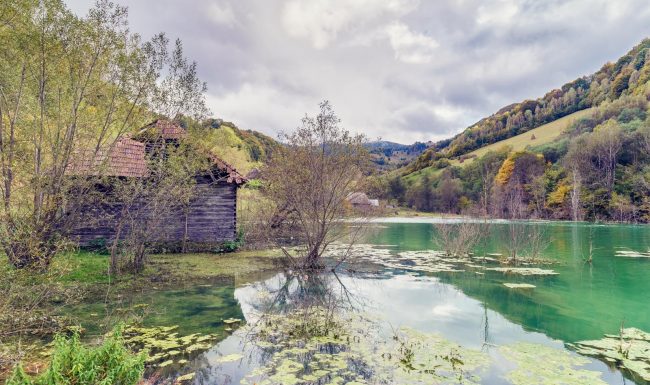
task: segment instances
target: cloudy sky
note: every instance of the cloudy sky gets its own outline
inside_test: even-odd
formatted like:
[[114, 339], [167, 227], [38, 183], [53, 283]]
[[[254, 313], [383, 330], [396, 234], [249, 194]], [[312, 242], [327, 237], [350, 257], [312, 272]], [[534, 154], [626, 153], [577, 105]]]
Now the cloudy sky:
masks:
[[[201, 77], [208, 83], [208, 101], [214, 115], [234, 122], [242, 128], [258, 130], [275, 136], [278, 131], [293, 129], [305, 113], [315, 114], [319, 100], [330, 100], [347, 129], [365, 132], [369, 137], [406, 143], [446, 138], [503, 106], [527, 98], [535, 98], [579, 76], [597, 71], [606, 61], [614, 61], [645, 37], [650, 36], [650, 2], [645, 0], [235, 0], [114, 0], [129, 6], [131, 29], [147, 38], [162, 30], [172, 39], [183, 39], [187, 56], [198, 62]], [[87, 0], [65, 0], [76, 13], [85, 14], [91, 2]]]

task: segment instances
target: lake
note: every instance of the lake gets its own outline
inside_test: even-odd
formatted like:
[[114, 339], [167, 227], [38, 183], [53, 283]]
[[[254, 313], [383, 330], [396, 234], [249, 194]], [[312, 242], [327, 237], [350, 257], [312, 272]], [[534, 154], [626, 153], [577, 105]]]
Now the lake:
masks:
[[[536, 226], [549, 242], [541, 254], [544, 263], [537, 267], [554, 274], [528, 275], [501, 271], [497, 263], [481, 260], [482, 255], [492, 259], [507, 254], [507, 235], [511, 223], [492, 222], [487, 238], [477, 246], [471, 262], [442, 260], [434, 240], [434, 219], [394, 219], [376, 220], [352, 251], [361, 262], [345, 265], [344, 273], [311, 277], [282, 272], [242, 285], [226, 282], [155, 293], [139, 299], [157, 309], [156, 314], [142, 316], [145, 325], [180, 325], [179, 333], [219, 333], [223, 336], [214, 346], [182, 367], [180, 373], [197, 372], [193, 380], [196, 384], [349, 383], [405, 383], [422, 384], [457, 383], [506, 384], [566, 383], [571, 384], [646, 384], [637, 376], [622, 372], [600, 360], [576, 354], [568, 344], [584, 340], [599, 340], [606, 334], [618, 334], [622, 327], [650, 331], [650, 226], [588, 224], [559, 222], [522, 223], [517, 226]], [[275, 330], [296, 326], [289, 321], [294, 311], [308, 302], [309, 313], [336, 300], [335, 323], [342, 331], [312, 339], [301, 337], [299, 343]], [[233, 317], [245, 319], [246, 325], [232, 331], [222, 320]], [[78, 315], [101, 312], [90, 304], [76, 310]], [[508, 288], [503, 283], [535, 285], [528, 288]], [[320, 330], [321, 314], [313, 314], [315, 330]], [[258, 319], [267, 326], [255, 329]], [[591, 250], [592, 263], [586, 262]]]

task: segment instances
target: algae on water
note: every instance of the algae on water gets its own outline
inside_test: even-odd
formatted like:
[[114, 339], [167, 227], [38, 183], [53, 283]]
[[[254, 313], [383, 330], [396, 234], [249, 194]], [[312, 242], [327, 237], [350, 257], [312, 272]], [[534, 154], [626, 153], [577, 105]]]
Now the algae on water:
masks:
[[578, 353], [599, 358], [609, 364], [625, 370], [635, 378], [650, 382], [650, 333], [648, 333], [636, 328], [623, 328], [618, 335], [607, 334], [601, 340], [580, 341], [571, 345]]
[[246, 377], [241, 383], [262, 385], [287, 384], [442, 384], [450, 383], [480, 384], [480, 373], [489, 364], [489, 357], [478, 350], [466, 349], [436, 334], [421, 333], [410, 329], [398, 329], [393, 337], [387, 337], [377, 324], [358, 314], [335, 315], [330, 319], [323, 308], [310, 308], [309, 313], [312, 317], [306, 319], [303, 311], [289, 314], [268, 315], [250, 330], [255, 336], [254, 344], [262, 351], [262, 356], [267, 357], [262, 366]]
[[569, 385], [603, 385], [607, 384], [601, 378], [601, 373], [579, 368], [589, 363], [588, 359], [567, 352], [542, 345], [529, 343], [516, 343], [500, 347], [499, 352], [508, 360], [516, 364], [516, 368], [506, 374], [506, 378], [514, 385], [554, 385], [558, 384]]

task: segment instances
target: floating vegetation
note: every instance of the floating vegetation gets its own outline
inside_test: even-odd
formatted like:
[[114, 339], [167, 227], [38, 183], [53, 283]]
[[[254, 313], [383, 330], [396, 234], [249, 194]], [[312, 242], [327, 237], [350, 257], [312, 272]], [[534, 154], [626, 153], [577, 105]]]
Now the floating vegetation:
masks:
[[513, 274], [525, 276], [545, 276], [558, 275], [558, 273], [553, 270], [549, 269], [544, 269], [532, 267], [494, 267], [485, 269], [489, 271], [494, 271], [501, 272], [505, 274]]
[[650, 333], [645, 332], [636, 328], [623, 328], [619, 335], [605, 335], [603, 339], [597, 340], [581, 341], [571, 345], [578, 353], [599, 358], [609, 364], [625, 370], [634, 377], [650, 382]]
[[536, 286], [531, 284], [521, 283], [503, 283], [504, 286], [511, 289], [532, 289], [536, 288]]
[[478, 372], [488, 366], [490, 357], [477, 350], [466, 349], [435, 334], [427, 334], [408, 329], [401, 329], [395, 332], [394, 338], [384, 338], [376, 325], [359, 315], [331, 316], [322, 308], [310, 308], [308, 319], [303, 312], [268, 316], [252, 329], [255, 334], [255, 345], [260, 348], [267, 359], [262, 367], [256, 369], [243, 380], [242, 384], [272, 385], [279, 384], [406, 384], [457, 383], [476, 384], [480, 382]]
[[[177, 332], [178, 326], [160, 327], [147, 327], [129, 326], [124, 329], [123, 334], [125, 344], [131, 349], [137, 352], [142, 351], [148, 351], [148, 356], [145, 361], [146, 366], [151, 369], [172, 367], [179, 368], [188, 363], [188, 359], [192, 358], [209, 349], [214, 345], [217, 335], [213, 334], [201, 334], [197, 333], [184, 336], [179, 336]], [[181, 377], [188, 381], [193, 379], [193, 372]], [[192, 377], [186, 377], [191, 374]]]
[[499, 352], [508, 360], [516, 364], [517, 368], [507, 373], [505, 377], [515, 385], [553, 385], [557, 384], [570, 385], [580, 385], [585, 384], [596, 385], [607, 384], [601, 378], [601, 373], [578, 368], [589, 363], [588, 359], [570, 353], [565, 351], [537, 344], [525, 343], [517, 343], [500, 347]]
[[220, 363], [225, 363], [238, 361], [242, 359], [244, 355], [240, 354], [228, 354], [230, 355], [225, 355], [218, 358], [216, 361]]
[[614, 253], [617, 257], [636, 258], [650, 258], [650, 251], [645, 252], [629, 250], [618, 250]]
[[193, 372], [181, 376], [176, 379], [176, 383], [179, 384], [189, 384], [193, 380], [195, 376], [195, 372]]
[[[380, 324], [359, 314], [333, 315], [324, 309], [312, 308], [287, 314], [268, 315], [256, 325], [249, 325], [244, 331], [253, 338], [253, 344], [260, 350], [264, 361], [241, 381], [241, 385], [254, 385], [369, 384], [385, 385], [390, 384], [479, 384], [493, 363], [490, 353], [464, 347], [436, 333], [426, 333], [407, 328], [392, 330], [381, 329]], [[573, 385], [585, 384], [596, 385], [605, 385], [600, 372], [581, 368], [592, 360], [568, 351], [539, 344], [519, 342], [498, 347], [498, 353], [507, 360], [505, 379], [514, 385], [552, 385], [556, 384]], [[647, 341], [648, 335], [629, 331], [625, 335], [638, 341]], [[233, 354], [232, 361], [242, 357]], [[232, 360], [223, 356], [220, 362]]]
[[[465, 348], [438, 335], [419, 332], [411, 329], [400, 329], [393, 339], [395, 343], [385, 345], [386, 352], [381, 354], [385, 357], [389, 357], [388, 364], [393, 364], [392, 378], [386, 383], [409, 384], [477, 384], [481, 383], [480, 374], [490, 365], [490, 359], [488, 355], [476, 350]], [[396, 350], [397, 356], [393, 355]]]
[[[469, 269], [498, 271], [510, 274], [516, 274], [524, 276], [558, 275], [554, 270], [532, 267], [487, 267], [501, 262], [498, 258], [503, 256], [497, 253], [491, 253], [484, 256], [478, 256], [471, 253], [464, 255], [449, 255], [444, 252], [435, 250], [405, 251], [394, 253], [387, 249], [383, 249], [373, 245], [363, 244], [350, 245], [340, 244], [332, 244], [325, 255], [335, 258], [340, 258], [347, 256], [350, 261], [367, 262], [388, 268], [409, 271], [431, 273], [450, 273], [467, 271]], [[546, 260], [536, 260], [534, 261], [521, 261], [525, 265], [549, 264], [554, 262]]]
[[348, 255], [352, 261], [367, 262], [389, 268], [410, 271], [433, 273], [446, 272], [461, 272], [466, 270], [466, 265], [476, 263], [485, 259], [468, 255], [462, 256], [453, 256], [447, 255], [443, 252], [434, 250], [410, 251], [406, 251], [394, 253], [387, 249], [383, 249], [372, 245], [362, 244], [352, 245], [332, 244], [327, 252], [327, 256], [338, 258]]

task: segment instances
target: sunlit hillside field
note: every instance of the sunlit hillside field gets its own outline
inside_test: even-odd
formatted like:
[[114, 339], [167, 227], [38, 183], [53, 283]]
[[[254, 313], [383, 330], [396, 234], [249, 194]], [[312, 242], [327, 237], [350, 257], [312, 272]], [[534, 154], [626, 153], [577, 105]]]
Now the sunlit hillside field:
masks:
[[[530, 146], [537, 146], [552, 142], [560, 136], [564, 131], [568, 127], [578, 119], [585, 117], [593, 112], [593, 108], [588, 109], [581, 110], [516, 136], [482, 147], [465, 155], [465, 160], [461, 163], [459, 159], [454, 159], [450, 160], [450, 165], [463, 167], [468, 164], [472, 163], [475, 159], [483, 156], [490, 151], [496, 151], [508, 145], [512, 151], [520, 151], [525, 149]], [[439, 169], [428, 167], [410, 174], [405, 177], [405, 181], [410, 182], [417, 181], [425, 175], [430, 177], [434, 177], [443, 171]], [[534, 134], [535, 139], [532, 138]]]
[[[593, 108], [588, 108], [563, 117], [552, 122], [548, 123], [526, 132], [510, 138], [491, 144], [468, 153], [467, 156], [473, 156], [461, 163], [457, 158], [450, 161], [451, 165], [456, 166], [464, 166], [471, 163], [476, 158], [480, 158], [488, 152], [497, 150], [505, 146], [510, 146], [513, 151], [520, 151], [525, 149], [529, 146], [536, 146], [552, 142], [560, 136], [564, 131], [568, 127], [574, 122], [579, 119], [587, 116], [593, 112]], [[534, 134], [535, 139], [532, 138]]]

